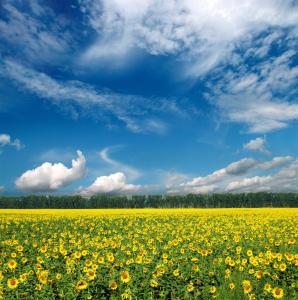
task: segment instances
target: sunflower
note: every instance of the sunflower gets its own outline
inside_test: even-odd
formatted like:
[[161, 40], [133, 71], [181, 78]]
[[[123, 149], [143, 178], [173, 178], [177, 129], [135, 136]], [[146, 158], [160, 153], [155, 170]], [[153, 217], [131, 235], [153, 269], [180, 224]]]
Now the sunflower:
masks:
[[187, 291], [189, 292], [193, 292], [194, 288], [194, 287], [193, 283], [189, 283], [187, 286]]
[[268, 283], [267, 283], [264, 285], [264, 289], [266, 292], [270, 292], [272, 289], [270, 284]]
[[158, 286], [158, 282], [154, 279], [151, 279], [150, 284], [151, 287], [156, 288]]
[[79, 290], [83, 290], [87, 288], [88, 286], [87, 282], [84, 280], [79, 280], [76, 285], [76, 289]]
[[257, 279], [261, 279], [263, 276], [263, 272], [259, 270], [255, 272], [255, 275]]
[[242, 284], [245, 295], [246, 294], [250, 293], [252, 290], [251, 284], [250, 281], [246, 280], [244, 280]]
[[93, 270], [89, 270], [87, 273], [88, 279], [90, 281], [94, 280], [96, 276], [96, 274]]
[[279, 299], [283, 298], [284, 294], [284, 292], [282, 288], [275, 287], [272, 291], [272, 294], [274, 298]]
[[39, 281], [43, 284], [47, 284], [48, 278], [48, 271], [43, 271], [39, 273], [38, 276]]
[[8, 288], [13, 289], [17, 288], [19, 283], [19, 281], [17, 279], [13, 278], [12, 279], [8, 279], [7, 284]]
[[122, 295], [121, 293], [121, 299], [124, 300], [131, 300], [132, 298], [132, 296], [131, 295], [127, 293], [123, 293]]
[[192, 267], [192, 270], [196, 272], [199, 270], [199, 266], [196, 264], [195, 263]]
[[235, 284], [234, 283], [230, 283], [229, 286], [229, 287], [232, 291], [235, 287]]
[[7, 264], [9, 269], [13, 270], [14, 269], [17, 267], [17, 262], [14, 260], [10, 260]]
[[130, 280], [130, 276], [128, 271], [122, 271], [120, 274], [121, 281], [125, 283], [128, 283]]
[[19, 252], [22, 252], [23, 250], [23, 246], [19, 245], [17, 248], [18, 253]]
[[88, 259], [85, 261], [85, 265], [88, 267], [90, 267], [92, 265], [92, 261], [89, 259]]
[[232, 267], [235, 266], [235, 261], [231, 259], [228, 264], [230, 264], [228, 265]]
[[179, 276], [180, 272], [179, 269], [175, 269], [173, 272], [173, 274], [175, 277]]
[[116, 281], [112, 281], [109, 286], [111, 288], [109, 289], [116, 290], [118, 287], [117, 282]]
[[24, 256], [21, 260], [24, 265], [27, 261], [27, 258], [25, 257]]
[[103, 264], [104, 262], [104, 257], [99, 257], [97, 261], [98, 261], [99, 264]]
[[217, 289], [216, 288], [215, 286], [211, 286], [209, 291], [210, 291], [211, 294], [215, 294]]
[[285, 263], [282, 263], [281, 265], [280, 263], [279, 270], [283, 272], [285, 271], [287, 267]]
[[24, 274], [21, 274], [19, 278], [21, 282], [25, 282], [27, 280], [28, 276], [25, 272]]
[[42, 246], [39, 251], [42, 253], [45, 253], [47, 251], [47, 247], [46, 246]]

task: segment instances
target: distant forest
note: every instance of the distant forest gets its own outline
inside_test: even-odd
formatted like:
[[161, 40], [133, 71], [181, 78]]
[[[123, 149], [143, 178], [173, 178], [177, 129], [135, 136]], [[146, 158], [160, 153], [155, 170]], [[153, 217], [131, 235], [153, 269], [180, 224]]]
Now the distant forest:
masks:
[[177, 195], [145, 195], [123, 196], [101, 195], [94, 196], [88, 199], [76, 195], [60, 196], [40, 196], [34, 195], [26, 196], [4, 197], [0, 197], [0, 208], [62, 208], [60, 209], [75, 208], [224, 208], [245, 207], [249, 208], [258, 207], [298, 207], [298, 193], [277, 193], [257, 192], [259, 193], [219, 194], [199, 194]]

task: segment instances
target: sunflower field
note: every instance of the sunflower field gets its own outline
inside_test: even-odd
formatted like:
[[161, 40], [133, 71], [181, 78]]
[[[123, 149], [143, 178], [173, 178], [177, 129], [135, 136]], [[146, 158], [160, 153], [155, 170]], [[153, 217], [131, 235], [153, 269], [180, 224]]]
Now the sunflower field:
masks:
[[179, 209], [51, 210], [0, 210], [0, 299], [167, 299], [298, 299], [298, 276], [297, 226], [298, 209], [278, 209]]

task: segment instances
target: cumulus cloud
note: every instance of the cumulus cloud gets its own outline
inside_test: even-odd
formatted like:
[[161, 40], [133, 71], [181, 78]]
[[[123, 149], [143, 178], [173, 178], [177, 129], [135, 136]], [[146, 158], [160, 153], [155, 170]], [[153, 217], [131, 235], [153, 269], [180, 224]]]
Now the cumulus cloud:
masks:
[[261, 189], [263, 191], [265, 191], [269, 189], [263, 185], [267, 183], [271, 180], [271, 176], [256, 176], [254, 177], [249, 178], [245, 178], [243, 179], [238, 181], [234, 181], [230, 182], [226, 188], [226, 191], [229, 192], [237, 190], [242, 190], [240, 191], [249, 190], [257, 191]]
[[261, 152], [265, 154], [270, 154], [269, 150], [267, 149], [266, 140], [265, 138], [259, 137], [257, 138], [252, 140], [243, 145], [243, 149], [253, 151], [257, 151]]
[[135, 193], [140, 190], [141, 186], [140, 185], [128, 184], [125, 174], [121, 172], [117, 172], [106, 176], [101, 176], [96, 179], [91, 185], [85, 188], [80, 188], [77, 192], [81, 195], [85, 197], [90, 197], [97, 194], [131, 194]]
[[281, 170], [274, 174], [266, 176], [256, 176], [252, 177], [244, 178], [240, 180], [230, 182], [227, 186], [226, 189], [227, 192], [245, 192], [252, 191], [250, 192], [259, 191], [286, 192], [298, 192], [298, 160], [296, 159], [286, 167], [282, 168]]
[[5, 146], [12, 146], [16, 148], [18, 150], [22, 149], [24, 146], [19, 139], [12, 140], [10, 135], [6, 134], [0, 134], [0, 148], [1, 148]]
[[[215, 171], [211, 174], [203, 177], [198, 177], [194, 178], [190, 181], [185, 183], [182, 183], [181, 186], [190, 187], [194, 188], [195, 189], [200, 186], [209, 186], [210, 184], [218, 181], [229, 175], [239, 175], [244, 174], [249, 170], [257, 165], [258, 162], [256, 160], [249, 158], [245, 158], [238, 161], [230, 164], [226, 167]], [[215, 185], [211, 187], [215, 188]]]
[[125, 173], [128, 178], [133, 180], [139, 178], [141, 175], [140, 171], [130, 166], [113, 159], [110, 156], [110, 151], [113, 149], [115, 149], [115, 147], [107, 147], [100, 151], [99, 154], [100, 158], [107, 163], [116, 169]]
[[259, 165], [261, 169], [267, 170], [275, 168], [285, 164], [289, 162], [294, 160], [294, 157], [290, 156], [284, 156], [282, 157], [274, 157], [272, 160], [264, 162]]
[[[250, 158], [245, 158], [230, 164], [224, 168], [217, 170], [207, 176], [192, 178], [194, 179], [182, 182], [182, 179], [167, 187], [167, 192], [172, 194], [199, 193], [225, 192], [242, 191], [246, 191], [273, 190], [282, 189], [282, 187], [273, 186], [279, 178], [279, 183], [282, 178], [286, 178], [292, 176], [298, 180], [296, 170], [298, 173], [298, 168], [293, 170], [292, 164], [289, 163], [295, 163], [295, 158], [288, 156], [282, 157], [275, 157], [267, 161], [261, 161]], [[257, 172], [262, 172], [274, 169], [275, 168], [281, 167], [286, 164], [290, 165], [281, 169], [275, 176], [269, 175], [264, 176], [256, 175], [249, 177], [246, 176], [255, 174]], [[294, 184], [290, 190], [295, 189]]]
[[15, 182], [17, 188], [23, 191], [28, 192], [51, 192], [56, 191], [60, 188], [64, 187], [77, 180], [83, 177], [86, 171], [85, 166], [86, 161], [84, 156], [81, 151], [77, 151], [78, 158], [72, 160], [72, 168], [67, 168], [63, 163], [53, 163], [46, 162], [34, 169], [27, 171], [20, 176]]
[[236, 175], [240, 175], [244, 174], [249, 170], [257, 165], [259, 163], [254, 159], [248, 158], [244, 158], [239, 161], [232, 163], [225, 168], [227, 174]]
[[171, 172], [169, 173], [167, 173], [166, 176], [164, 184], [165, 184], [165, 188], [168, 190], [173, 189], [177, 186], [181, 184], [187, 180], [188, 178], [189, 177], [185, 174], [181, 173], [174, 172], [176, 173]]

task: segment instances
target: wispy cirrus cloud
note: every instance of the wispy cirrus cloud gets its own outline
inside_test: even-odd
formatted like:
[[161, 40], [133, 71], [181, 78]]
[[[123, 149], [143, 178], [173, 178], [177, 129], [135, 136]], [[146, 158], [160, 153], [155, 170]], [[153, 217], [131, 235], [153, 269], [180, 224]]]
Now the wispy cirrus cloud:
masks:
[[81, 9], [89, 25], [97, 32], [98, 38], [86, 51], [83, 56], [87, 63], [117, 55], [122, 57], [138, 48], [152, 55], [170, 55], [179, 61], [184, 76], [205, 79], [209, 90], [204, 96], [218, 111], [223, 120], [246, 125], [250, 133], [263, 133], [287, 127], [290, 122], [298, 119], [297, 88], [296, 84], [298, 72], [295, 60], [298, 32], [297, 20], [298, 16], [298, 6], [294, 1], [270, 0], [261, 1], [251, 0], [240, 2], [235, 0], [223, 1], [199, 1], [191, 0], [178, 3], [174, 0], [161, 3], [155, 0], [111, 1], [100, 0], [96, 1], [82, 0]]
[[112, 146], [114, 147], [109, 147], [105, 148], [98, 153], [101, 159], [107, 163], [111, 166], [118, 171], [123, 172], [128, 178], [129, 179], [133, 180], [138, 178], [142, 175], [140, 171], [133, 167], [123, 163], [111, 158], [109, 153], [119, 147], [115, 146]]
[[4, 75], [10, 78], [18, 85], [41, 98], [49, 100], [54, 104], [60, 107], [65, 107], [75, 116], [87, 114], [91, 115], [107, 123], [111, 123], [115, 119], [125, 124], [128, 129], [136, 133], [142, 132], [164, 134], [167, 130], [169, 125], [157, 116], [159, 114], [172, 115], [180, 117], [186, 114], [173, 99], [155, 98], [148, 98], [136, 95], [119, 94], [105, 89], [99, 89], [79, 81], [59, 81], [46, 74], [24, 66], [11, 59], [4, 59], [0, 69]]
[[[218, 110], [222, 120], [247, 125], [249, 133], [264, 133], [279, 129], [286, 128], [291, 121], [298, 120], [298, 105], [296, 101], [298, 72], [298, 67], [295, 63], [296, 52], [288, 49], [279, 54], [273, 55], [269, 58], [258, 60], [255, 56], [254, 52], [250, 53], [250, 49], [245, 51], [248, 53], [246, 58], [235, 59], [235, 65], [227, 70], [225, 66], [214, 71], [214, 76], [212, 80], [212, 84], [208, 84], [209, 90], [206, 97]], [[249, 60], [256, 60], [253, 66], [249, 64]]]
[[[155, 0], [142, 0], [118, 1], [100, 0], [96, 1], [82, 0], [80, 3], [82, 11], [90, 25], [98, 34], [98, 40], [88, 48], [85, 54], [87, 60], [93, 60], [118, 55], [122, 56], [136, 48], [142, 49], [153, 55], [174, 55], [183, 60], [187, 63], [186, 73], [195, 77], [206, 73], [228, 57], [239, 42], [259, 33], [272, 26], [285, 28], [298, 25], [296, 21], [298, 14], [297, 8], [293, 1], [267, 0], [261, 2], [254, 0], [240, 2], [235, 0], [221, 1], [199, 1], [191, 0], [179, 2], [173, 0], [162, 2]], [[270, 39], [266, 42], [270, 44]], [[116, 48], [116, 53], [112, 50]]]
[[53, 148], [42, 152], [37, 158], [37, 160], [38, 162], [43, 161], [54, 162], [58, 161], [62, 162], [66, 162], [71, 160], [73, 156], [73, 151], [64, 149], [59, 149]]
[[[68, 112], [75, 116], [91, 105], [97, 107], [91, 112], [107, 122], [114, 125], [111, 119], [115, 118], [133, 132], [152, 132], [165, 135], [170, 126], [159, 113], [179, 111], [176, 99], [146, 98], [137, 95], [123, 94], [88, 85], [78, 81], [59, 81], [44, 72], [37, 71], [36, 65], [44, 63], [48, 66], [61, 65], [61, 60], [70, 61], [69, 67], [73, 69], [79, 56], [84, 58], [84, 65], [92, 65], [98, 59], [114, 61], [118, 55], [123, 62], [127, 60], [125, 56], [136, 49], [140, 49], [153, 56], [170, 56], [178, 63], [179, 74], [186, 78], [205, 79], [210, 90], [202, 96], [217, 108], [223, 120], [247, 125], [249, 132], [262, 133], [287, 127], [290, 122], [298, 119], [296, 96], [297, 67], [295, 67], [295, 51], [298, 33], [297, 25], [298, 7], [294, 1], [268, 0], [260, 2], [256, 0], [238, 1], [234, 0], [222, 1], [199, 1], [191, 0], [179, 2], [172, 0], [161, 3], [156, 0], [144, 0], [117, 1], [99, 0], [95, 1], [85, 0], [80, 1], [81, 21], [74, 26], [70, 26], [73, 21], [56, 12], [47, 5], [42, 5], [36, 0], [25, 3], [25, 1], [13, 2], [5, 0], [0, 6], [5, 13], [0, 19], [0, 40], [17, 51], [8, 51], [6, 46], [0, 47], [6, 66], [3, 70], [23, 87], [43, 98], [52, 99], [61, 106], [61, 99], [80, 106], [79, 110], [68, 104]], [[86, 32], [94, 34], [96, 39], [84, 40]], [[77, 47], [76, 36], [81, 37], [80, 44], [85, 47]], [[17, 59], [25, 60], [26, 64], [17, 66]], [[272, 47], [279, 47], [279, 51], [272, 51]], [[14, 58], [9, 62], [8, 55]]]
[[[0, 48], [5, 55], [9, 47], [17, 52], [17, 56], [24, 58], [33, 65], [35, 64], [61, 62], [61, 58], [66, 58], [66, 54], [74, 50], [75, 40], [75, 35], [69, 29], [69, 20], [62, 16], [57, 15], [50, 7], [36, 0], [26, 1], [13, 1], [3, 0], [0, 4], [0, 8], [2, 12], [0, 16], [0, 41], [2, 41]], [[10, 54], [14, 53], [12, 50]]]

